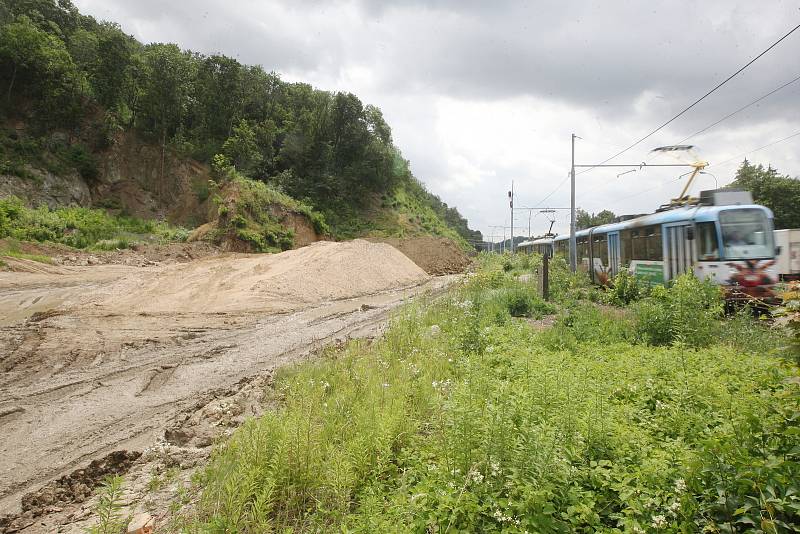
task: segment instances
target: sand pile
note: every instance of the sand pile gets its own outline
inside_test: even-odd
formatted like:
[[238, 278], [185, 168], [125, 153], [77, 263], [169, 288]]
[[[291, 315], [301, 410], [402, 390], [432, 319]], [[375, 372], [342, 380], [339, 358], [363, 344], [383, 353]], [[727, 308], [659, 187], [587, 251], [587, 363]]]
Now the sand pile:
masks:
[[354, 297], [419, 284], [428, 278], [425, 272], [399, 251], [386, 244], [357, 240], [343, 243], [318, 242], [303, 248], [272, 255], [226, 255], [202, 259], [189, 263], [160, 266], [146, 271], [136, 277], [128, 277], [110, 286], [106, 297], [98, 302], [101, 308], [120, 313], [235, 313], [240, 312], [290, 310], [304, 304]]
[[402, 238], [370, 238], [370, 241], [390, 244], [399, 250], [431, 276], [436, 276], [464, 272], [471, 262], [463, 250], [451, 239], [439, 237], [426, 236], [424, 237]]

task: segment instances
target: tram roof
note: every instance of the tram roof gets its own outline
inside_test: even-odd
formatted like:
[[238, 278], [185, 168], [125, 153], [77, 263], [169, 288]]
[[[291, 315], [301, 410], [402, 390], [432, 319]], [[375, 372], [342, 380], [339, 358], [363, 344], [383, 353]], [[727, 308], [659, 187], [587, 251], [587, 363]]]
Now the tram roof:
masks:
[[[766, 212], [768, 216], [772, 218], [772, 211], [763, 206], [754, 204], [742, 205], [707, 206], [703, 205], [686, 206], [642, 216], [624, 221], [602, 225], [582, 230], [576, 232], [576, 237], [588, 236], [590, 232], [599, 233], [605, 233], [647, 226], [665, 224], [690, 220], [698, 222], [708, 222], [717, 220], [719, 213], [723, 211], [743, 209], [758, 209]], [[558, 241], [569, 239], [569, 235], [562, 235], [554, 239]]]

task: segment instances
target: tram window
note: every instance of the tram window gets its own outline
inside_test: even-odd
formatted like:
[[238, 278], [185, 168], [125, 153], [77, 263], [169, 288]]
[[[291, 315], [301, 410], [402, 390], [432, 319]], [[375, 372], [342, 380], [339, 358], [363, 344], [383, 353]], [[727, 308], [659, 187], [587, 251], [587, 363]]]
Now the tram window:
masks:
[[660, 226], [656, 225], [644, 228], [641, 232], [645, 235], [644, 239], [646, 248], [645, 259], [655, 261], [659, 261], [663, 260], [663, 250], [661, 236], [661, 230]]
[[607, 239], [605, 234], [601, 234], [594, 237], [593, 250], [593, 255], [595, 258], [599, 258], [604, 266], [608, 266], [608, 254]]
[[624, 230], [620, 232], [620, 265], [628, 265], [632, 257], [631, 254], [631, 248], [632, 244], [631, 239], [631, 232], [628, 230]]
[[588, 237], [582, 237], [577, 240], [577, 250], [579, 259], [588, 258]]
[[698, 250], [698, 256], [701, 261], [717, 261], [719, 258], [719, 246], [716, 226], [714, 222], [696, 223], [696, 238]]
[[631, 241], [631, 259], [643, 260], [647, 259], [646, 242], [641, 230], [636, 229], [630, 231]]

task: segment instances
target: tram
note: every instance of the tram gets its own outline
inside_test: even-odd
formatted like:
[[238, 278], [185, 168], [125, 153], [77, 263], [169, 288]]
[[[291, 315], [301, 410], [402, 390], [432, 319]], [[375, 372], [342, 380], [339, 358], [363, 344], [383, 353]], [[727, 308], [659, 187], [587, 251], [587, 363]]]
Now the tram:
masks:
[[529, 253], [536, 253], [545, 256], [552, 257], [553, 251], [553, 240], [556, 236], [551, 234], [538, 238], [532, 240], [524, 241], [516, 245], [516, 249], [518, 252]]
[[[726, 286], [730, 297], [769, 299], [773, 297], [773, 286], [779, 280], [775, 264], [776, 252], [773, 233], [773, 214], [768, 208], [754, 204], [749, 192], [722, 189], [702, 192], [696, 202], [678, 206], [671, 206], [652, 214], [622, 218], [617, 222], [582, 230], [576, 233], [578, 266], [597, 284], [605, 284], [623, 268], [651, 284], [664, 284], [686, 272], [692, 272], [700, 279], [709, 278], [716, 283]], [[568, 258], [569, 236], [561, 235], [553, 240], [554, 253]]]

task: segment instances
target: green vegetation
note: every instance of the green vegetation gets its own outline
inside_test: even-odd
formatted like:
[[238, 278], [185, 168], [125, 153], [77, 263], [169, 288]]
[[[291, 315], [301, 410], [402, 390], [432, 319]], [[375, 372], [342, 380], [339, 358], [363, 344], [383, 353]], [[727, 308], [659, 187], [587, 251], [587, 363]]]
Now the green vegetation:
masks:
[[[234, 167], [242, 177], [267, 184], [325, 215], [335, 236], [349, 237], [367, 232], [397, 234], [395, 220], [385, 221], [375, 211], [380, 200], [397, 206], [396, 217], [406, 219], [399, 230], [480, 239], [480, 233], [470, 230], [460, 213], [424, 189], [411, 173], [407, 162], [393, 144], [391, 131], [378, 107], [363, 104], [353, 93], [317, 91], [307, 84], [283, 82], [277, 75], [221, 55], [206, 56], [163, 43], [142, 44], [111, 23], [101, 22], [79, 13], [69, 0], [35, 0], [0, 4], [0, 120], [21, 119], [31, 127], [24, 134], [15, 132], [0, 141], [0, 172], [28, 177], [26, 164], [74, 170], [91, 181], [99, 172], [93, 155], [114, 143], [121, 131], [133, 131], [152, 143], [217, 167]], [[252, 238], [256, 247], [273, 246], [262, 231], [248, 228], [241, 232]], [[70, 132], [54, 142], [52, 132]], [[275, 235], [277, 244], [288, 239]], [[206, 195], [201, 187], [198, 197]]]
[[780, 175], [777, 170], [769, 166], [765, 169], [762, 165], [752, 165], [746, 159], [737, 171], [735, 179], [731, 186], [749, 191], [753, 194], [755, 202], [768, 207], [774, 212], [776, 228], [800, 228], [800, 180], [786, 175]]
[[131, 518], [123, 516], [122, 511], [122, 490], [123, 478], [119, 476], [109, 476], [104, 479], [101, 487], [98, 500], [94, 510], [94, 512], [98, 519], [96, 524], [86, 529], [86, 534], [113, 534], [123, 531]]
[[596, 214], [588, 212], [580, 208], [576, 210], [576, 225], [579, 230], [601, 225], [612, 223], [617, 216], [609, 210], [603, 210]]
[[27, 208], [20, 199], [13, 197], [0, 199], [0, 239], [5, 238], [28, 241], [59, 243], [77, 248], [92, 248], [102, 250], [110, 250], [118, 248], [127, 248], [139, 241], [155, 239], [162, 242], [183, 241], [189, 236], [185, 229], [172, 227], [163, 222], [147, 221], [121, 215], [113, 216], [104, 210], [72, 207], [52, 210], [45, 206], [35, 209]]
[[[52, 264], [53, 260], [48, 256], [40, 254], [35, 254], [27, 253], [22, 250], [19, 242], [13, 239], [4, 239], [0, 244], [0, 256], [3, 256], [30, 260], [48, 264]], [[0, 267], [5, 267], [7, 263], [1, 262]]]
[[[226, 237], [233, 237], [248, 244], [255, 252], [269, 252], [290, 249], [293, 245], [293, 233], [280, 223], [280, 216], [289, 212], [298, 213], [306, 216], [318, 234], [325, 235], [331, 233], [323, 217], [306, 205], [263, 183], [245, 179], [232, 170], [228, 170], [228, 174], [225, 179], [229, 182], [225, 188], [225, 199], [215, 193], [213, 199], [218, 207], [218, 225], [214, 239], [218, 241]], [[220, 189], [218, 184], [212, 183], [210, 189], [216, 192]]]
[[[603, 308], [585, 299], [587, 286], [575, 275], [564, 273], [556, 262], [554, 279], [571, 281], [559, 295], [560, 312], [556, 327], [539, 332], [522, 319], [498, 316], [498, 293], [505, 291], [531, 295], [529, 283], [517, 280], [517, 274], [534, 268], [531, 258], [484, 257], [478, 273], [443, 298], [408, 306], [397, 315], [384, 338], [374, 343], [352, 342], [343, 349], [330, 349], [316, 360], [279, 372], [273, 394], [282, 407], [246, 424], [215, 450], [211, 463], [197, 480], [202, 493], [195, 509], [178, 520], [178, 529], [220, 532], [542, 532], [780, 532], [800, 528], [798, 425], [800, 406], [796, 366], [768, 352], [739, 345], [735, 339], [707, 340], [704, 331], [677, 328], [672, 345], [654, 346], [638, 334], [639, 308]], [[646, 296], [652, 306], [662, 306], [671, 326], [696, 317], [724, 330], [725, 320], [717, 313], [718, 299], [687, 277], [661, 295]], [[786, 339], [749, 317], [736, 317], [764, 335]], [[699, 301], [709, 304], [702, 312], [691, 311]]]

